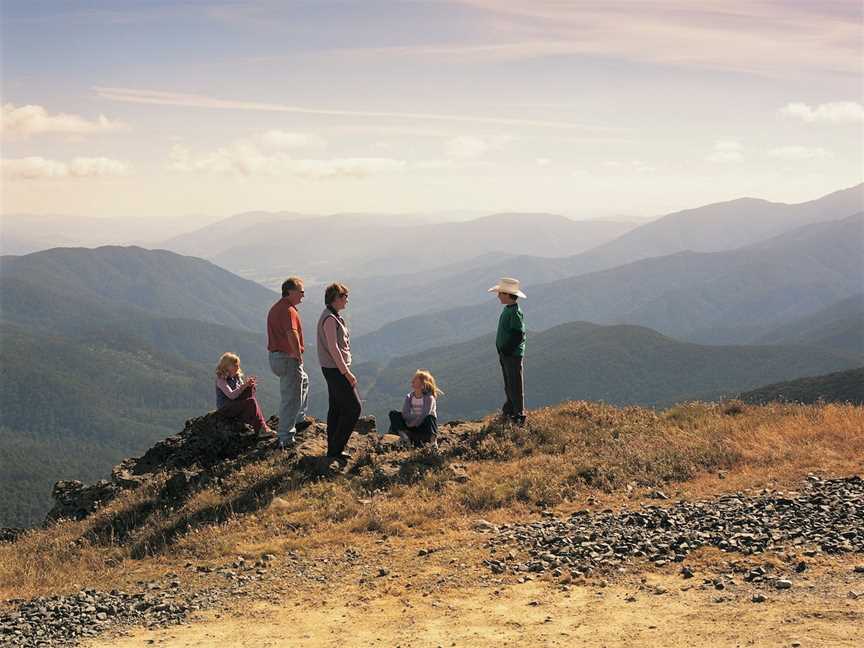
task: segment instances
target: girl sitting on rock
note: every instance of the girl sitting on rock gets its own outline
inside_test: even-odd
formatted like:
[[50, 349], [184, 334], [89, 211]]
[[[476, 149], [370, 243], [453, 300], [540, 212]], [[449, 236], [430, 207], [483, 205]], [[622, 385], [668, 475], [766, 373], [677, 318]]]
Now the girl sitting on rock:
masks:
[[220, 357], [216, 370], [216, 402], [218, 412], [229, 419], [236, 419], [243, 423], [251, 426], [257, 432], [271, 433], [262, 414], [259, 404], [255, 396], [257, 379], [253, 376], [245, 379], [241, 368], [239, 356], [233, 353], [227, 352]]
[[399, 435], [404, 443], [417, 447], [430, 443], [436, 444], [438, 426], [437, 421], [436, 398], [444, 393], [437, 386], [435, 379], [429, 371], [420, 369], [414, 375], [411, 382], [412, 391], [405, 396], [401, 412], [393, 410], [389, 413], [390, 423], [390, 432]]

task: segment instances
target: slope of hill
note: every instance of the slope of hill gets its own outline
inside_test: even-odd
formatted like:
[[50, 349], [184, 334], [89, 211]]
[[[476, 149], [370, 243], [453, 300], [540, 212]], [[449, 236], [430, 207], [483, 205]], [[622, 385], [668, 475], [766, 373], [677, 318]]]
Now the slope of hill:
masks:
[[740, 394], [739, 398], [747, 403], [762, 404], [775, 401], [811, 404], [821, 401], [864, 405], [864, 367], [846, 371], [836, 372], [824, 375], [806, 377], [766, 386]]
[[221, 253], [233, 246], [236, 242], [236, 237], [242, 235], [251, 228], [266, 228], [272, 223], [309, 220], [315, 216], [291, 212], [276, 212], [252, 211], [237, 214], [193, 231], [184, 233], [160, 242], [159, 247], [173, 251], [181, 254], [205, 258], [212, 257]]
[[[751, 340], [783, 324], [814, 313], [838, 301], [861, 292], [864, 267], [860, 244], [864, 237], [864, 214], [860, 213], [842, 220], [806, 226], [757, 245], [727, 252], [709, 253], [687, 252], [640, 261], [620, 267], [537, 286], [527, 286], [526, 318], [531, 328], [544, 329], [572, 320], [585, 320], [603, 324], [639, 324], [676, 337], [702, 343], [733, 343]], [[486, 303], [438, 311], [389, 323], [378, 331], [355, 339], [358, 355], [368, 357], [386, 352], [397, 355], [469, 339], [494, 328], [498, 304], [489, 296]]]
[[715, 252], [743, 247], [769, 239], [802, 226], [840, 219], [864, 210], [864, 183], [804, 203], [794, 204], [776, 203], [758, 199], [743, 198], [673, 213], [649, 223], [591, 251], [581, 262], [589, 265], [611, 267], [650, 257], [664, 256], [686, 250], [697, 252]]
[[830, 349], [864, 357], [864, 294], [859, 294], [836, 303], [812, 315], [788, 323], [760, 337], [758, 344], [792, 344]]
[[261, 313], [277, 298], [276, 293], [203, 260], [179, 255], [163, 250], [147, 250], [137, 247], [104, 247], [91, 250], [84, 248], [57, 248], [19, 257], [3, 257], [0, 261], [0, 299], [4, 319], [13, 312], [15, 322], [36, 328], [78, 325], [83, 327], [108, 316], [109, 310], [122, 320], [146, 314], [158, 317], [188, 317], [233, 327], [257, 331], [263, 330]]
[[[858, 359], [826, 351], [796, 347], [766, 346], [707, 346], [680, 342], [649, 329], [635, 326], [603, 326], [576, 321], [543, 332], [530, 334], [525, 366], [527, 402], [532, 408], [572, 399], [602, 400], [610, 403], [661, 406], [692, 399], [714, 399], [769, 382], [856, 366]], [[494, 347], [494, 335], [488, 335], [474, 340], [392, 359], [379, 370], [373, 384], [366, 389], [361, 382], [361, 392], [365, 395], [367, 411], [381, 417], [387, 410], [399, 407], [414, 370], [421, 367], [431, 370], [446, 393], [438, 407], [444, 418], [472, 418], [500, 408], [502, 397], [498, 361]]]

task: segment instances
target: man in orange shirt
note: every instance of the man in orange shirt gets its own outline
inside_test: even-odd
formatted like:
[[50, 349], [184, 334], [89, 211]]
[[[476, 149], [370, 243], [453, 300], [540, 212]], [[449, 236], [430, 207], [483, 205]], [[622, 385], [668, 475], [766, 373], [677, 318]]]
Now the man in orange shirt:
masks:
[[279, 415], [278, 437], [281, 447], [292, 446], [296, 442], [297, 423], [305, 421], [307, 407], [309, 380], [303, 366], [304, 341], [301, 319], [296, 307], [302, 302], [304, 296], [303, 281], [298, 277], [289, 277], [282, 285], [282, 298], [271, 307], [267, 320], [269, 361], [271, 369], [280, 379], [280, 387], [281, 401]]

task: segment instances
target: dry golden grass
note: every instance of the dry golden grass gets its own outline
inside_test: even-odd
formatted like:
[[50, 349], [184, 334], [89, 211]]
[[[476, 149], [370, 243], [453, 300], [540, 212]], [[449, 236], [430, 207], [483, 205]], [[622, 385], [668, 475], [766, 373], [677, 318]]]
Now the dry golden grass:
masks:
[[[385, 487], [375, 465], [384, 459], [373, 452], [359, 458], [356, 473], [317, 481], [301, 480], [278, 457], [250, 465], [213, 487], [202, 491], [177, 510], [149, 510], [155, 486], [127, 494], [87, 520], [30, 532], [13, 545], [0, 545], [0, 598], [23, 597], [70, 590], [84, 585], [117, 586], [178, 561], [216, 561], [231, 556], [365, 544], [383, 536], [439, 539], [452, 530], [464, 529], [479, 516], [495, 521], [513, 520], [539, 508], [583, 506], [589, 495], [606, 505], [650, 488], [684, 486], [693, 494], [797, 479], [809, 472], [844, 475], [864, 471], [864, 408], [840, 405], [797, 406], [688, 403], [662, 412], [639, 408], [617, 408], [597, 403], [575, 402], [533, 412], [526, 428], [505, 428], [491, 419], [476, 427], [453, 460], [462, 463], [471, 479], [461, 484], [449, 478], [446, 470], [404, 470], [397, 484]], [[399, 455], [409, 467], [431, 462], [426, 451], [406, 451]], [[725, 472], [726, 480], [717, 482], [718, 470]]]

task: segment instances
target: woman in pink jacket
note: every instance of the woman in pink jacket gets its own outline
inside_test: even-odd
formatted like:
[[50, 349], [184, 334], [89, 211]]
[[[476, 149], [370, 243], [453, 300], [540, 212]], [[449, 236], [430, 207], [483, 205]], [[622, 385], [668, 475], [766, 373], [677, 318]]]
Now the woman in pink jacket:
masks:
[[329, 401], [327, 421], [328, 457], [347, 458], [344, 450], [361, 413], [361, 404], [357, 390], [357, 380], [351, 371], [350, 333], [346, 322], [340, 313], [348, 305], [348, 287], [339, 283], [333, 283], [325, 289], [325, 308], [318, 322], [317, 329], [317, 346], [319, 361], [327, 384]]

